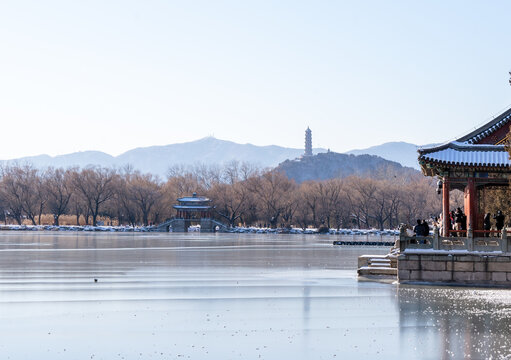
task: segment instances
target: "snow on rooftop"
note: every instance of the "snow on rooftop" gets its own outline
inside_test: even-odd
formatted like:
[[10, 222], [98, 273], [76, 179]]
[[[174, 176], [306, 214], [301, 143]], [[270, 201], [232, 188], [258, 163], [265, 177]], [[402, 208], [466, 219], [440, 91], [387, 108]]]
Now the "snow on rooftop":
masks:
[[478, 150], [476, 146], [475, 146], [469, 151], [461, 150], [450, 148], [446, 148], [435, 152], [427, 153], [421, 156], [425, 159], [442, 163], [448, 163], [460, 165], [477, 166], [509, 167], [511, 163], [509, 159], [509, 154], [505, 151], [491, 151], [483, 148]]
[[469, 144], [473, 144], [479, 140], [486, 137], [490, 135], [499, 129], [507, 123], [511, 118], [511, 114], [509, 114], [496, 123], [492, 126], [484, 131], [466, 140], [465, 142]]

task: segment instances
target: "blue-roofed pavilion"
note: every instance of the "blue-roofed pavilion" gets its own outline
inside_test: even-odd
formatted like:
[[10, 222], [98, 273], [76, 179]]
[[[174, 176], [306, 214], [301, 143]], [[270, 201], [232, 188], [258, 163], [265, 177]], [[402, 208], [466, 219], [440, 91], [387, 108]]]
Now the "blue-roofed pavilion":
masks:
[[455, 140], [438, 146], [422, 148], [418, 150], [419, 154], [418, 160], [424, 175], [438, 177], [443, 196], [443, 223], [444, 235], [448, 237], [449, 220], [449, 190], [458, 189], [464, 192], [464, 211], [467, 217], [467, 228], [475, 232], [483, 230], [483, 222], [484, 212], [483, 205], [479, 200], [479, 192], [483, 189], [490, 187], [508, 187], [511, 173], [511, 162], [506, 147], [509, 141], [509, 134], [511, 122], [511, 107], [482, 126]]
[[211, 218], [211, 210], [213, 207], [210, 199], [202, 196], [198, 196], [194, 192], [192, 196], [177, 198], [178, 204], [173, 206], [177, 211], [177, 218], [188, 220], [197, 219], [207, 219]]

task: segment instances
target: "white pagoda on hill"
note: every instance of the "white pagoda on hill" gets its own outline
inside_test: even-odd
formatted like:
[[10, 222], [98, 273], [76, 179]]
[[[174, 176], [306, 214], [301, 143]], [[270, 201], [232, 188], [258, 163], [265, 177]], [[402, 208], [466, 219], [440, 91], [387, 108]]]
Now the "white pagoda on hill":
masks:
[[304, 156], [311, 156], [313, 155], [312, 150], [312, 133], [309, 127], [308, 126], [305, 132], [305, 149]]

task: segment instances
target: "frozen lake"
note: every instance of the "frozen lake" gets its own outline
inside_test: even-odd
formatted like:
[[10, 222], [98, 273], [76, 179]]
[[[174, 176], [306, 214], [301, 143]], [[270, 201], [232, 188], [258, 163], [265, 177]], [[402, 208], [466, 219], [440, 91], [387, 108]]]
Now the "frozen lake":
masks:
[[511, 290], [417, 287], [356, 281], [357, 255], [386, 253], [388, 248], [331, 246], [335, 236], [296, 235], [178, 234], [0, 232], [0, 353], [2, 359], [312, 359], [484, 359], [511, 359]]

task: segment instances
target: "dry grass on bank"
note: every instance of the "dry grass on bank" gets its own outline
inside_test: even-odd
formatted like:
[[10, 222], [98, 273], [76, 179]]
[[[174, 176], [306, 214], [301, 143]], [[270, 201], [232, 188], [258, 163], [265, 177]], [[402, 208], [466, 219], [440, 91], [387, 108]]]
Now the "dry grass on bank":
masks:
[[[59, 219], [59, 225], [77, 225], [76, 220], [76, 216], [70, 215], [62, 215]], [[53, 215], [46, 214], [41, 216], [41, 225], [53, 225], [54, 223]], [[119, 225], [117, 220], [113, 220], [107, 217], [98, 217], [97, 222], [103, 222], [104, 225], [108, 225], [117, 226]], [[84, 216], [80, 216], [79, 223], [80, 226], [86, 225]], [[32, 225], [31, 219], [25, 219], [22, 223], [24, 225]], [[7, 220], [7, 224], [17, 224], [15, 220], [8, 218]], [[92, 219], [93, 218], [89, 217], [89, 225], [92, 225]], [[36, 217], [36, 223], [39, 221]]]

